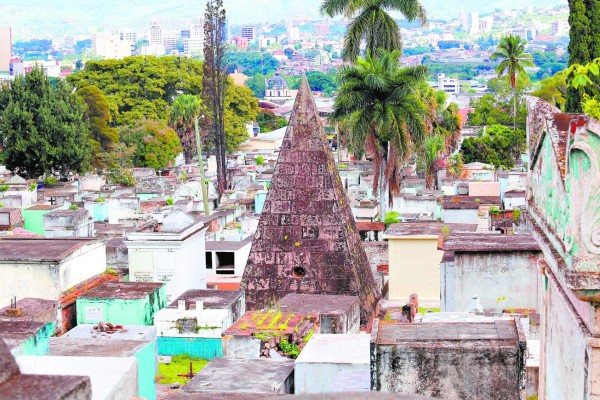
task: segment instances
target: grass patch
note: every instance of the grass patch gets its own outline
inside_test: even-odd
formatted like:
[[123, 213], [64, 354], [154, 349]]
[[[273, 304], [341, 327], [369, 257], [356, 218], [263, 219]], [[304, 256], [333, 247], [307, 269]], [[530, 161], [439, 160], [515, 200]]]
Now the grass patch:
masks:
[[430, 311], [433, 312], [439, 312], [441, 311], [440, 308], [431, 308], [419, 307], [419, 308], [418, 312], [421, 313], [425, 314]]
[[198, 373], [208, 362], [207, 360], [192, 357], [185, 355], [172, 357], [170, 364], [159, 363], [157, 381], [161, 384], [171, 384], [177, 382], [183, 384], [187, 383], [189, 379], [177, 375], [189, 373], [189, 365], [192, 361], [194, 373]]

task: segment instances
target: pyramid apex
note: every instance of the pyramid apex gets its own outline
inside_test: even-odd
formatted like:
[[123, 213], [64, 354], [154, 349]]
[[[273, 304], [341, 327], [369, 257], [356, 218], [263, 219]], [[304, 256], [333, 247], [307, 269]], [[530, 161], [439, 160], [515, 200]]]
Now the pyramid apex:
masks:
[[299, 91], [304, 91], [304, 92], [308, 91], [309, 92], [311, 91], [307, 76], [306, 77], [306, 73], [303, 73], [301, 78], [301, 82], [299, 87]]

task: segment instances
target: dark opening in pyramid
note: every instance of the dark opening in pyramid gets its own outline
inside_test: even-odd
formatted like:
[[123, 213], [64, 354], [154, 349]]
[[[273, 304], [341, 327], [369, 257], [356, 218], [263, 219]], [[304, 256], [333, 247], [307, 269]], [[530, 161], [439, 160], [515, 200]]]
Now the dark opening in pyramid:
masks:
[[303, 77], [296, 99], [288, 127], [282, 144], [269, 191], [255, 236], [248, 262], [242, 280], [242, 287], [245, 291], [247, 310], [255, 310], [274, 305], [279, 300], [289, 293], [348, 295], [359, 296], [361, 304], [361, 324], [367, 323], [380, 297], [351, 211], [347, 196], [340, 179], [318, 113], [307, 79]]

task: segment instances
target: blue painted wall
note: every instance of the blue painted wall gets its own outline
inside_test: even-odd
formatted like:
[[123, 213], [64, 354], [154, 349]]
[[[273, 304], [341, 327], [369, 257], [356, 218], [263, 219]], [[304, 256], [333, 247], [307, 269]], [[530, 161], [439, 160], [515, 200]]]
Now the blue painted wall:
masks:
[[152, 341], [136, 354], [135, 357], [138, 363], [138, 388], [140, 397], [146, 399], [156, 399], [155, 379], [157, 368], [156, 361], [156, 342]]
[[222, 346], [222, 340], [219, 338], [198, 338], [176, 337], [170, 337], [158, 336], [158, 354], [162, 356], [169, 356], [188, 355], [192, 357], [205, 359], [209, 360], [215, 358], [223, 357]]

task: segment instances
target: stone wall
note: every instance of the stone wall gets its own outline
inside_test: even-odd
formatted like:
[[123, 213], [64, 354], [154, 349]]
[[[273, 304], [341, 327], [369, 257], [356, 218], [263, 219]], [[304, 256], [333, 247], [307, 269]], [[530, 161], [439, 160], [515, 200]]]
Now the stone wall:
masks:
[[442, 281], [445, 287], [441, 289], [442, 297], [441, 301], [445, 311], [465, 311], [474, 295], [479, 296], [483, 310], [497, 310], [522, 308], [539, 310], [539, 280], [537, 266], [539, 252], [487, 252], [485, 253], [455, 253], [453, 267], [442, 262], [441, 267]]

